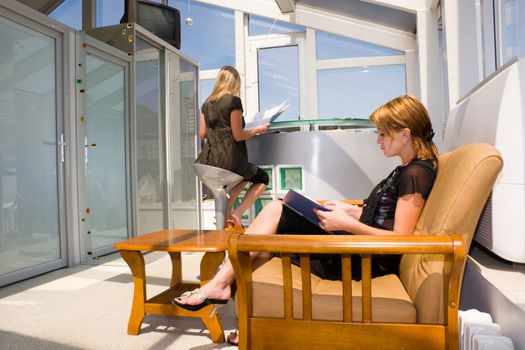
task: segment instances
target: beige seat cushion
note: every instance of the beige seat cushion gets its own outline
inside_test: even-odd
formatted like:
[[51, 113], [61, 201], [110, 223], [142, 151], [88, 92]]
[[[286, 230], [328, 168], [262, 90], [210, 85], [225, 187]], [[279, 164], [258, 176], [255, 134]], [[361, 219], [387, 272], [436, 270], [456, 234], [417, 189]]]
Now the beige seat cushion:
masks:
[[[416, 309], [398, 277], [393, 274], [372, 279], [372, 321], [377, 322], [391, 322], [414, 323], [416, 319]], [[253, 297], [254, 303], [253, 308], [254, 316], [265, 317], [275, 317], [280, 318], [284, 317], [282, 270], [281, 259], [274, 258], [256, 270], [253, 275]], [[312, 290], [312, 317], [316, 320], [342, 320], [342, 281], [322, 280], [312, 274], [311, 278]], [[294, 312], [294, 318], [302, 318], [301, 271], [299, 267], [292, 265]], [[352, 281], [353, 308], [353, 320], [358, 321], [362, 320], [361, 299], [361, 282]]]

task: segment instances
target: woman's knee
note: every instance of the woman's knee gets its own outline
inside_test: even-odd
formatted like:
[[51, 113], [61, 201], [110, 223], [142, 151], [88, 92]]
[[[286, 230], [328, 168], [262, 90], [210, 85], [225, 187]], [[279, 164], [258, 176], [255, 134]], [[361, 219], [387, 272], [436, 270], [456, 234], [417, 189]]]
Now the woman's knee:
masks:
[[282, 212], [282, 202], [278, 200], [274, 200], [264, 206], [263, 210], [270, 215], [272, 214], [279, 218]]
[[279, 223], [281, 219], [282, 207], [282, 203], [279, 201], [273, 201], [264, 206], [263, 210], [259, 213], [255, 219], [245, 232], [245, 234], [275, 234]]

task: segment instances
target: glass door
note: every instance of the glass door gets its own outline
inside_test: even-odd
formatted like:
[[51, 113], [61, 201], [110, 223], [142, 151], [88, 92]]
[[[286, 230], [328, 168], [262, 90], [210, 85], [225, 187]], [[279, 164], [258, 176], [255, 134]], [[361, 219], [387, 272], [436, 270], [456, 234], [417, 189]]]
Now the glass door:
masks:
[[60, 100], [61, 90], [57, 87], [61, 74], [59, 69], [62, 45], [61, 36], [46, 28], [40, 27], [33, 29], [36, 25], [30, 23], [26, 26], [4, 17], [0, 17], [0, 48], [1, 46], [0, 73], [0, 286], [65, 266], [66, 262], [65, 241], [61, 223], [60, 195], [63, 172], [62, 152], [64, 143], [60, 142], [62, 135]]
[[128, 193], [127, 139], [126, 135], [128, 115], [127, 81], [129, 64], [89, 45], [79, 49], [79, 54], [81, 71], [78, 90], [80, 105], [78, 125], [79, 163], [79, 197], [82, 262], [87, 264], [96, 257], [114, 251], [113, 245], [129, 236]]

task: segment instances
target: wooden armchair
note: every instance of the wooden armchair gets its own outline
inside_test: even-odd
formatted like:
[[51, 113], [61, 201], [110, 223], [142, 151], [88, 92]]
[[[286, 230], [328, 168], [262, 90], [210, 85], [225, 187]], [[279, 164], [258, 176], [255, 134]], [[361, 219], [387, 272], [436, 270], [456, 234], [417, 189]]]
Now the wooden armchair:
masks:
[[[287, 236], [231, 235], [229, 253], [235, 272], [237, 284], [237, 313], [239, 321], [239, 349], [458, 349], [458, 306], [466, 257], [478, 219], [502, 165], [502, 159], [497, 149], [485, 144], [471, 144], [441, 155], [436, 182], [419, 219], [414, 236], [383, 236], [379, 237], [324, 235]], [[309, 255], [319, 253], [341, 253], [343, 272], [343, 281], [323, 280], [310, 273]], [[403, 254], [400, 266], [400, 276], [388, 275], [371, 279], [371, 254]], [[253, 272], [249, 251], [280, 252], [282, 258], [273, 258]], [[362, 281], [351, 281], [351, 254], [360, 254], [362, 261]], [[300, 254], [301, 267], [291, 264], [292, 253]]]

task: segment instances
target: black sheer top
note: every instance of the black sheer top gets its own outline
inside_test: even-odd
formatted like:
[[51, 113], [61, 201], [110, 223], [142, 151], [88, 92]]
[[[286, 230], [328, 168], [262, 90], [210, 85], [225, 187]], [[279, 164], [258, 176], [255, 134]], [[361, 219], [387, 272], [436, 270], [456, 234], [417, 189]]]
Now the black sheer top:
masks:
[[373, 189], [369, 196], [365, 201], [360, 221], [368, 225], [379, 228], [389, 230], [393, 230], [397, 202], [399, 198], [405, 195], [410, 194], [420, 193], [425, 200], [428, 198], [436, 177], [436, 170], [430, 160], [416, 160], [405, 166], [398, 166], [383, 180]]

